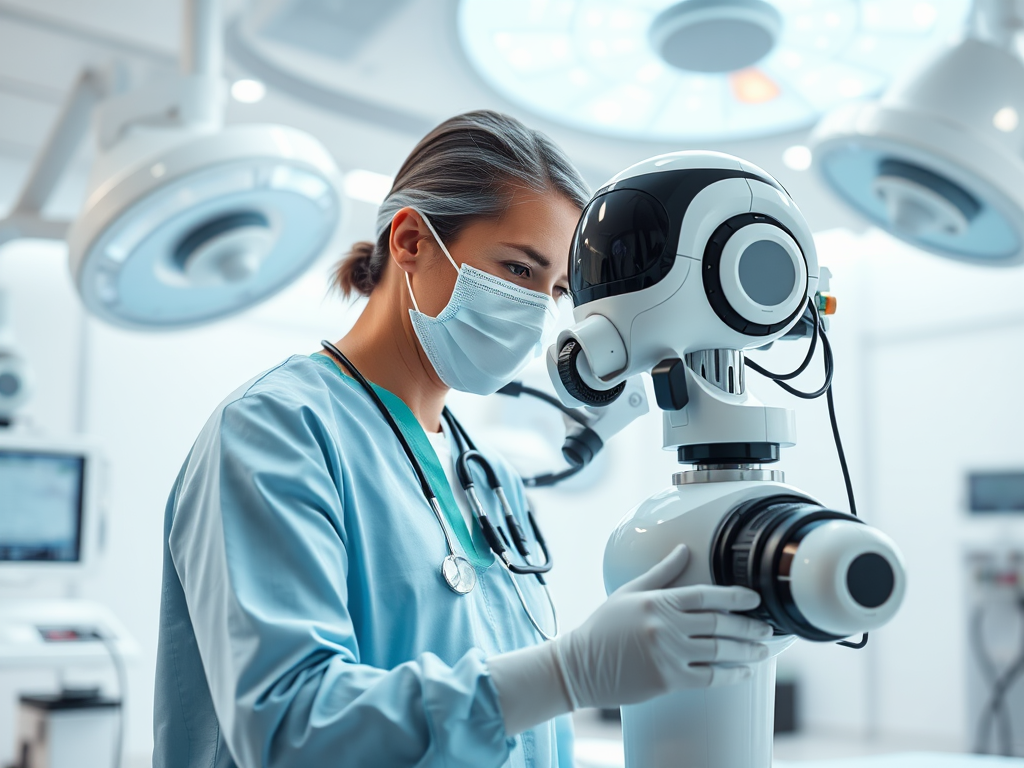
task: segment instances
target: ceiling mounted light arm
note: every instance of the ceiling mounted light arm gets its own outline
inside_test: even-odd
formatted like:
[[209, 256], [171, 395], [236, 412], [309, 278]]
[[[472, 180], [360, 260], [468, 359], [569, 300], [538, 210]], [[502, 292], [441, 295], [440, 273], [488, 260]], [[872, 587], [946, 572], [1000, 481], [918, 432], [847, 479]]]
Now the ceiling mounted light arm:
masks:
[[37, 155], [27, 181], [10, 214], [0, 222], [0, 247], [13, 240], [29, 238], [62, 240], [66, 237], [71, 221], [43, 219], [42, 213], [89, 128], [95, 111], [98, 145], [103, 151], [112, 147], [132, 125], [193, 127], [214, 132], [222, 127], [226, 84], [222, 76], [224, 55], [220, 0], [188, 0], [185, 4], [180, 75], [163, 78], [149, 87], [129, 93], [116, 93], [115, 81], [120, 79], [114, 68], [106, 73], [92, 67], [83, 70], [65, 100], [61, 112], [45, 145]]
[[[332, 155], [311, 135], [284, 125], [222, 125], [227, 85], [223, 75], [223, 29], [220, 0], [186, 0], [180, 71], [126, 93], [117, 68], [106, 74], [86, 70], [75, 86], [10, 218], [0, 221], [0, 244], [24, 237], [67, 239], [71, 275], [87, 310], [112, 324], [144, 330], [197, 326], [242, 311], [279, 292], [301, 275], [320, 255], [333, 249], [340, 230], [342, 199], [340, 175]], [[81, 211], [73, 223], [47, 221], [39, 215], [91, 122], [95, 129], [96, 152]]]
[[220, 0], [185, 0], [180, 71], [134, 91], [106, 99], [95, 108], [97, 152], [82, 212], [67, 234], [72, 276], [88, 310], [110, 323], [138, 329], [153, 330], [200, 325], [244, 310], [287, 287], [330, 247], [338, 233], [341, 214], [340, 175], [331, 154], [312, 136], [283, 125], [222, 125], [227, 84], [223, 76], [223, 20]]
[[97, 140], [102, 151], [111, 148], [134, 126], [185, 128], [208, 132], [222, 129], [227, 86], [223, 73], [223, 25], [220, 0], [187, 0], [185, 4], [179, 73], [160, 78], [145, 87], [108, 99], [99, 107], [97, 117]]
[[968, 36], [991, 44], [1015, 55], [1019, 53], [1017, 45], [1024, 26], [1024, 15], [1019, 0], [975, 0], [969, 17], [966, 31]]
[[91, 115], [95, 107], [108, 91], [109, 77], [97, 70], [87, 69], [82, 72], [65, 101], [60, 115], [43, 149], [39, 152], [19, 197], [8, 217], [0, 222], [0, 247], [11, 241], [25, 238], [64, 239], [71, 222], [43, 218], [42, 212], [88, 130]]
[[189, 0], [185, 6], [181, 60], [181, 68], [184, 75], [207, 77], [221, 79], [224, 67], [222, 10], [220, 0]]

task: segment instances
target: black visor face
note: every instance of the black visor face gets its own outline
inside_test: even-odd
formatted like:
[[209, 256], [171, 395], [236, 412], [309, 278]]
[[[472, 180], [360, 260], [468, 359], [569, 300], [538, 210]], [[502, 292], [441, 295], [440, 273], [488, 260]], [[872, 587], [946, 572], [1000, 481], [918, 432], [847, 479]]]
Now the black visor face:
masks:
[[576, 231], [570, 257], [570, 286], [575, 306], [599, 299], [641, 290], [655, 284], [667, 275], [675, 260], [674, 248], [669, 246], [670, 219], [664, 207], [654, 196], [636, 189], [615, 189], [593, 199], [584, 212]]

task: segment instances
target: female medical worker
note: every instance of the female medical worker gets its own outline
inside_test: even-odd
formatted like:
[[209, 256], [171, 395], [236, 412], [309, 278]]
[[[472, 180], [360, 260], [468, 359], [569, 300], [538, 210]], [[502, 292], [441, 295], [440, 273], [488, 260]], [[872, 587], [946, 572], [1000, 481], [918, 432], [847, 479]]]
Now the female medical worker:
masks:
[[[747, 664], [766, 656], [767, 625], [733, 613], [757, 606], [758, 594], [740, 588], [671, 586], [688, 561], [683, 548], [610, 597], [581, 627], [543, 643], [517, 600], [508, 572], [496, 564], [453, 476], [450, 437], [442, 428], [442, 410], [449, 387], [487, 394], [504, 385], [537, 350], [554, 316], [554, 299], [566, 295], [566, 254], [588, 192], [570, 162], [547, 138], [505, 115], [477, 111], [448, 120], [423, 139], [404, 163], [377, 217], [377, 242], [358, 244], [336, 272], [341, 289], [370, 295], [362, 315], [337, 347], [372, 384], [423, 468], [460, 555], [471, 561], [477, 584], [467, 595], [448, 588], [438, 571], [450, 548], [410, 460], [373, 398], [338, 360], [321, 352], [292, 357], [241, 387], [218, 408], [200, 434], [177, 479], [168, 503], [155, 709], [155, 768], [291, 766], [295, 768], [435, 766], [570, 766], [572, 739], [567, 713], [576, 708], [634, 703], [681, 687], [728, 684], [750, 674]], [[510, 467], [490, 455], [517, 515], [526, 516], [522, 487]], [[540, 621], [550, 614], [536, 580], [519, 577], [525, 600]]]

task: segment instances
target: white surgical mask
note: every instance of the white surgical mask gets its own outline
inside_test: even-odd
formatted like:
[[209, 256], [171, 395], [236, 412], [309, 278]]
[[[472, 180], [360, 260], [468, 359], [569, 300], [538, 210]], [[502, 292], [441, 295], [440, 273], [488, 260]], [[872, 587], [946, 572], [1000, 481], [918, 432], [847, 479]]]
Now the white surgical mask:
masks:
[[454, 389], [480, 395], [492, 394], [513, 380], [527, 363], [542, 352], [544, 342], [554, 329], [557, 317], [557, 307], [551, 296], [524, 288], [468, 265], [458, 266], [425, 215], [420, 215], [458, 275], [451, 297], [443, 310], [434, 319], [420, 312], [412, 289], [408, 271], [405, 276], [414, 308], [409, 310], [414, 330], [428, 358], [442, 382]]

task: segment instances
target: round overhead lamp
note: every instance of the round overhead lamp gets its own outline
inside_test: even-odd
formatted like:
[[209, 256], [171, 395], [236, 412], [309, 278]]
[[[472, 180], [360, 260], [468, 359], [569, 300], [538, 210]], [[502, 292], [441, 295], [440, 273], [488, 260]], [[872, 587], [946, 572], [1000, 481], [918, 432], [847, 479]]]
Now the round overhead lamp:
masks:
[[223, 79], [220, 0], [186, 0], [182, 73], [148, 84], [146, 88], [121, 95], [107, 95], [96, 108], [95, 129], [98, 151], [89, 179], [84, 207], [67, 234], [72, 275], [85, 305], [94, 314], [111, 323], [138, 329], [180, 328], [205, 323], [246, 309], [288, 286], [326, 250], [339, 230], [342, 192], [340, 174], [330, 154], [315, 138], [297, 129], [278, 125], [222, 125], [227, 84]]
[[596, 134], [639, 140], [725, 141], [772, 135], [812, 125], [821, 115], [849, 99], [881, 93], [894, 77], [928, 49], [958, 31], [970, 7], [970, 0], [834, 0], [818, 3], [789, 0], [539, 0], [526, 6], [482, 0], [461, 0], [458, 18], [459, 34], [468, 58], [484, 80], [510, 101], [558, 123]]
[[341, 205], [334, 162], [321, 144], [299, 130], [274, 125], [240, 125], [209, 133], [176, 135], [168, 148], [154, 152], [152, 132], [121, 143], [101, 158], [94, 169], [85, 205], [68, 236], [72, 274], [89, 311], [112, 323], [138, 328], [179, 327], [200, 324], [237, 312], [275, 293], [298, 277], [325, 249], [337, 228]]
[[845, 105], [825, 117], [811, 136], [814, 164], [827, 185], [848, 205], [876, 225], [912, 245], [941, 256], [982, 265], [1009, 266], [1024, 263], [1024, 130], [1019, 121], [1024, 112], [1024, 64], [1015, 49], [1013, 31], [1020, 28], [1020, 20], [1000, 13], [1014, 14], [1012, 2], [979, 3], [978, 14], [963, 40], [940, 51], [884, 94], [880, 100]]

